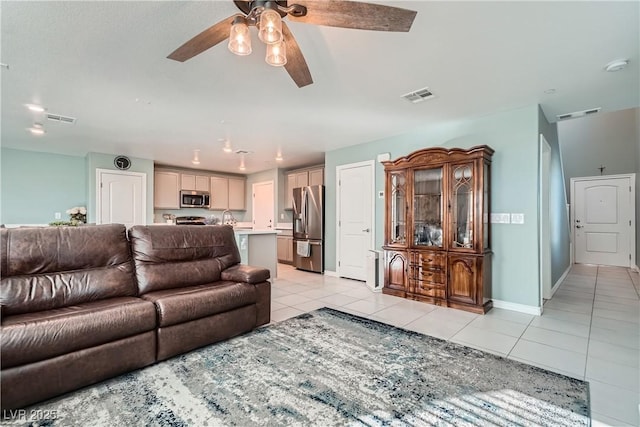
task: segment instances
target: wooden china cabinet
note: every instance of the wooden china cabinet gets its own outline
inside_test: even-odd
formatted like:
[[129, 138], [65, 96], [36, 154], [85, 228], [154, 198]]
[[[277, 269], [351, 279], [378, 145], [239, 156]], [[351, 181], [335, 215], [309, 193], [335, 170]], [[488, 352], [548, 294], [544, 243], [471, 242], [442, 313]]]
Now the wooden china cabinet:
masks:
[[484, 145], [467, 149], [447, 149], [438, 147], [419, 150], [395, 160], [383, 162], [386, 176], [385, 192], [386, 196], [385, 203], [384, 284], [383, 293], [484, 314], [492, 308], [491, 293], [491, 261], [489, 211], [490, 167], [493, 149]]

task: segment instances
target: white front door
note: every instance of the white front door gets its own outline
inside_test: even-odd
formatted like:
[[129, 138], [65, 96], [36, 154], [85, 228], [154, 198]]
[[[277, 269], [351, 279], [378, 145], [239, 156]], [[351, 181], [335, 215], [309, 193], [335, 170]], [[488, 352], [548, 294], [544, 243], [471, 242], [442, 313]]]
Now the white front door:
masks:
[[266, 182], [256, 183], [252, 185], [253, 197], [252, 211], [253, 219], [253, 228], [257, 230], [273, 229], [275, 225], [274, 222], [274, 185], [273, 181], [268, 181]]
[[635, 247], [634, 214], [634, 192], [632, 188], [632, 176], [609, 176], [611, 177], [572, 178], [573, 220], [573, 228], [575, 239], [575, 262], [594, 264], [631, 267], [632, 243]]
[[97, 215], [96, 222], [99, 224], [118, 223], [123, 224], [128, 228], [134, 225], [141, 224], [145, 224], [146, 210], [146, 174], [142, 173], [116, 171], [97, 169], [97, 184], [98, 188], [97, 207]]
[[374, 248], [374, 216], [373, 212], [374, 202], [374, 166], [372, 161], [340, 166], [337, 169], [338, 195], [338, 225], [337, 272], [339, 276], [358, 280], [366, 281], [366, 261], [369, 250]]

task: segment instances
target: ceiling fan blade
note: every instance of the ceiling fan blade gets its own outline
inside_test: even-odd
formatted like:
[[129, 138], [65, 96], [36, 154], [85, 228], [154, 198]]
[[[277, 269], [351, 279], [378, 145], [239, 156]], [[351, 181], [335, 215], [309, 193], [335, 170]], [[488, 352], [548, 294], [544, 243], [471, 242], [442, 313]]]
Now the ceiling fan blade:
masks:
[[215, 24], [194, 37], [172, 52], [167, 58], [178, 61], [183, 62], [199, 54], [223, 41], [229, 37], [230, 30], [233, 20], [237, 16], [242, 16], [239, 14], [235, 14]]
[[294, 0], [289, 3], [302, 5], [308, 9], [306, 15], [297, 17], [292, 15], [287, 16], [291, 21], [311, 24], [346, 28], [382, 31], [405, 32], [409, 31], [416, 15], [416, 11], [389, 6], [360, 2], [341, 0], [330, 1], [322, 0]]
[[282, 29], [284, 41], [286, 46], [287, 58], [287, 63], [283, 66], [299, 88], [306, 86], [313, 83], [311, 75], [306, 62], [298, 44], [285, 22], [282, 22]]

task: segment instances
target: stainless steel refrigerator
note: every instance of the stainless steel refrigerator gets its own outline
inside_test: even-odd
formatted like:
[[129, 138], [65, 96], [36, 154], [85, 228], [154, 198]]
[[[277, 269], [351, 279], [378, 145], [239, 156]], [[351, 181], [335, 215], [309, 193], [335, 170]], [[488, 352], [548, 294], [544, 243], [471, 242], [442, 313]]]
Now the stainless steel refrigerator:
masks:
[[303, 270], [322, 273], [324, 270], [324, 250], [323, 246], [324, 234], [324, 186], [321, 185], [293, 188], [293, 265], [297, 268]]

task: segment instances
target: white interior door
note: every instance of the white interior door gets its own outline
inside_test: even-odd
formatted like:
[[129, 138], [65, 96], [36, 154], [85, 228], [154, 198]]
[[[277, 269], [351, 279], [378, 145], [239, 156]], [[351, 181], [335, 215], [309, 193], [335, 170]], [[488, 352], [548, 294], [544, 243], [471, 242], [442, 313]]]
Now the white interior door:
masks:
[[575, 246], [575, 262], [594, 264], [630, 267], [633, 249], [635, 245], [634, 214], [634, 194], [631, 176], [607, 176], [592, 178], [572, 178], [573, 227]]
[[253, 197], [252, 211], [253, 223], [253, 228], [257, 230], [272, 229], [274, 226], [274, 185], [273, 181], [268, 181], [266, 182], [256, 183], [252, 185]]
[[146, 212], [146, 174], [131, 172], [125, 172], [97, 169], [98, 205], [96, 222], [99, 224], [118, 223], [123, 224], [128, 228], [134, 225], [145, 224]]
[[366, 262], [368, 250], [373, 249], [375, 240], [374, 235], [374, 167], [373, 162], [364, 162], [337, 167], [338, 197], [337, 206], [338, 210], [337, 257], [339, 276], [358, 280], [366, 281]]

